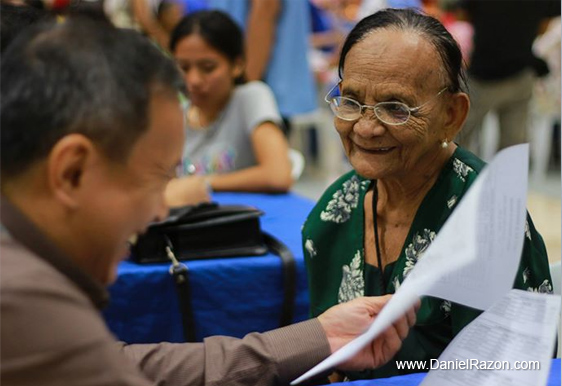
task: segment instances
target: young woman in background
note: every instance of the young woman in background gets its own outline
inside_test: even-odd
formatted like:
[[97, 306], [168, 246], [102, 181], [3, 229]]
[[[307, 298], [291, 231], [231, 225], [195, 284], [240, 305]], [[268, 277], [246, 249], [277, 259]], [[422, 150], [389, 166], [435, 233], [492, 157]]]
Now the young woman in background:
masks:
[[170, 42], [170, 49], [183, 72], [189, 95], [186, 114], [186, 140], [180, 172], [181, 177], [172, 181], [167, 190], [167, 199], [171, 207], [192, 202], [192, 191], [201, 191], [202, 183], [216, 191], [284, 192], [292, 186], [291, 169], [288, 153], [288, 145], [280, 127], [282, 123], [273, 94], [267, 85], [258, 81], [244, 83], [244, 44], [241, 29], [225, 14], [218, 11], [201, 11], [186, 16], [173, 31]]

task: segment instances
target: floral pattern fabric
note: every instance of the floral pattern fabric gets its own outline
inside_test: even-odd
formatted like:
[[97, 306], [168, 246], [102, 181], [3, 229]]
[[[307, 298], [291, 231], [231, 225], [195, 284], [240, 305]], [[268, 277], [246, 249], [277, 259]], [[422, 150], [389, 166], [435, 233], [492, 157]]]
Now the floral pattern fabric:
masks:
[[453, 168], [459, 179], [464, 182], [466, 181], [466, 178], [469, 174], [474, 172], [474, 170], [469, 166], [468, 165], [457, 158], [453, 158]]
[[358, 251], [349, 265], [344, 265], [342, 268], [342, 279], [338, 293], [338, 303], [346, 302], [362, 296], [364, 295], [364, 284], [363, 273], [361, 266], [362, 257], [360, 252]]
[[[324, 194], [308, 217], [303, 227], [303, 245], [309, 283], [311, 316], [316, 316], [334, 305], [363, 295], [372, 296], [394, 293], [409, 274], [432, 242], [449, 216], [455, 209], [484, 166], [484, 162], [462, 148], [457, 149], [422, 202], [416, 214], [397, 260], [386, 265], [382, 271], [364, 262], [364, 197], [374, 182], [365, 179], [353, 171], [341, 177]], [[427, 360], [438, 357], [447, 345], [461, 329], [479, 315], [478, 311], [441, 299], [429, 297], [423, 299], [417, 318], [417, 322], [394, 359], [382, 368], [358, 373], [345, 373], [351, 379], [376, 378], [404, 374], [408, 371], [396, 369], [395, 360]], [[515, 288], [539, 292], [551, 292], [552, 288], [546, 251], [541, 237], [528, 216], [525, 233], [526, 235], [520, 267], [514, 284]]]
[[352, 176], [352, 178], [343, 184], [342, 189], [338, 190], [334, 193], [325, 210], [321, 212], [320, 217], [322, 221], [332, 221], [336, 223], [341, 223], [345, 222], [349, 219], [351, 211], [357, 207], [359, 196], [359, 180], [357, 176]]
[[422, 256], [436, 236], [436, 233], [427, 229], [424, 229], [421, 234], [417, 233], [414, 236], [410, 244], [406, 247], [405, 252], [406, 261], [402, 276], [403, 276], [403, 280], [407, 277], [414, 267], [417, 262]]

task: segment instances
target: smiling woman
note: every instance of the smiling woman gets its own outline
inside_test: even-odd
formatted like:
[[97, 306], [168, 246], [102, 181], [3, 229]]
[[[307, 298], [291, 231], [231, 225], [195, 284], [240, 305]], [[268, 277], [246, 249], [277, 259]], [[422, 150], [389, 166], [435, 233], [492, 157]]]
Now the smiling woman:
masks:
[[[438, 21], [410, 10], [387, 9], [365, 18], [351, 31], [343, 46], [339, 66], [338, 96], [333, 90], [325, 97], [335, 115], [334, 122], [353, 170], [339, 179], [326, 191], [310, 214], [303, 228], [303, 248], [308, 270], [311, 301], [311, 315], [318, 315], [332, 305], [365, 295], [393, 294], [416, 264], [484, 166], [484, 162], [452, 141], [463, 126], [469, 107], [468, 95], [463, 91], [464, 81], [460, 51], [456, 42]], [[394, 360], [435, 360], [457, 333], [479, 314], [474, 310], [436, 298], [425, 298], [418, 313], [418, 321]], [[514, 287], [523, 289], [548, 291], [552, 289], [544, 244], [529, 217], [527, 235], [518, 275]], [[387, 377], [407, 372], [396, 367], [396, 362], [392, 361], [381, 368], [360, 373], [345, 373], [351, 379]]]

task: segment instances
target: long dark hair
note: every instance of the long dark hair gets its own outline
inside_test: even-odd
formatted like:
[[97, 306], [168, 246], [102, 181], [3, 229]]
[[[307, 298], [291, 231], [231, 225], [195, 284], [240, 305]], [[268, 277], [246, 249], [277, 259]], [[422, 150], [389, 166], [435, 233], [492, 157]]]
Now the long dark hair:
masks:
[[[180, 40], [192, 34], [198, 34], [211, 46], [223, 54], [232, 62], [240, 58], [244, 58], [244, 42], [242, 30], [226, 13], [215, 10], [203, 11], [195, 12], [186, 16], [180, 21], [171, 34], [170, 45], [170, 49], [173, 53]], [[235, 79], [235, 84], [241, 84], [246, 82], [245, 76], [241, 75]]]

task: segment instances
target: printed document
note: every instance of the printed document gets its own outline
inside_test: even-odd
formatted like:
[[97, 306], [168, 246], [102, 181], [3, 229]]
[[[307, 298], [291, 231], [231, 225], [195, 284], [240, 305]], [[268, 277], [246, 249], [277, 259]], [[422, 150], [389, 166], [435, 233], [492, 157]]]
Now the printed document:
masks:
[[555, 341], [557, 323], [560, 313], [561, 296], [512, 289], [506, 296], [496, 303], [461, 331], [449, 345], [436, 362], [432, 360], [431, 369], [420, 386], [462, 386], [469, 385], [490, 386], [507, 385], [530, 386], [541, 386], [547, 383]]

